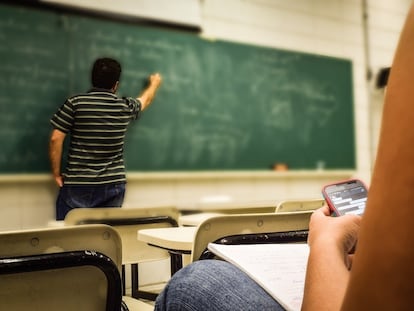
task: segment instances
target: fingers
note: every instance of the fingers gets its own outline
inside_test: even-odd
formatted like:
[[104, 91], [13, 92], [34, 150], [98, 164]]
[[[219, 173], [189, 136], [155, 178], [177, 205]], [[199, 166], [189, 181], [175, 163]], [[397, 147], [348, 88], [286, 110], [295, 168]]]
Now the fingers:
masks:
[[331, 214], [331, 212], [328, 206], [326, 205], [324, 205], [324, 206], [315, 210], [312, 215], [312, 219], [317, 219], [332, 215]]
[[151, 83], [155, 83], [160, 84], [162, 80], [162, 78], [160, 74], [158, 73], [153, 73], [155, 74], [151, 74], [149, 78], [149, 79]]
[[308, 244], [311, 245], [316, 242], [326, 243], [328, 239], [332, 241], [337, 241], [336, 245], [342, 245], [342, 248], [347, 252], [354, 247], [356, 242], [361, 219], [361, 217], [357, 215], [351, 215], [351, 214], [338, 217], [330, 217], [331, 213], [329, 207], [326, 205], [314, 211], [309, 224], [309, 229]]
[[320, 207], [321, 212], [326, 216], [330, 216], [331, 214], [330, 207], [329, 209], [328, 205], [325, 204], [321, 209]]
[[361, 215], [349, 214], [341, 216], [341, 218], [345, 218], [348, 219], [347, 222], [351, 222], [358, 226], [359, 226], [362, 219]]
[[63, 185], [63, 180], [62, 176], [57, 176], [56, 178], [55, 176], [55, 181], [58, 187], [62, 187]]

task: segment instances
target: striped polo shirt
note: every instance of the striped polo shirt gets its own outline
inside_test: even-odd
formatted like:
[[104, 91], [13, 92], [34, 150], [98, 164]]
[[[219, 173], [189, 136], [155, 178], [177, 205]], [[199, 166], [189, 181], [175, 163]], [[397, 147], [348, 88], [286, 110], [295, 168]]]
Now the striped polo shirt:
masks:
[[124, 183], [126, 180], [123, 154], [124, 148], [124, 140], [128, 124], [139, 117], [141, 109], [141, 103], [135, 98], [120, 98], [108, 90], [100, 89], [93, 89], [87, 93], [74, 96], [70, 98], [59, 108], [50, 121], [53, 127], [65, 133], [70, 133], [70, 143], [65, 173], [63, 174], [65, 184], [78, 185], [90, 185]]

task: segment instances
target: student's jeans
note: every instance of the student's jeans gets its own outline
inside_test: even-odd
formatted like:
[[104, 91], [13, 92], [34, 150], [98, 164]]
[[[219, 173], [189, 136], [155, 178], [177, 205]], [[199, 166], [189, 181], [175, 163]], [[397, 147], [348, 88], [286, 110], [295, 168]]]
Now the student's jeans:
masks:
[[56, 203], [56, 220], [64, 220], [65, 216], [71, 209], [85, 207], [91, 208], [96, 207], [121, 207], [124, 199], [125, 191], [125, 183], [114, 184], [86, 186], [72, 185], [64, 185], [60, 188]]
[[155, 307], [155, 311], [172, 311], [176, 310], [189, 311], [259, 311], [275, 311], [284, 310], [276, 301], [255, 282], [243, 272], [233, 265], [227, 262], [219, 260], [199, 260], [183, 268], [174, 274], [164, 289], [157, 298]]

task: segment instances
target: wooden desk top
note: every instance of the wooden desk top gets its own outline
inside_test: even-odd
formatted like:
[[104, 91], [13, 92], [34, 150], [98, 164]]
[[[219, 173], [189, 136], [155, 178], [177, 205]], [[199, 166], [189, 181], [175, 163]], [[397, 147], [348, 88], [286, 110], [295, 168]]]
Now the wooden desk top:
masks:
[[137, 236], [138, 240], [142, 241], [155, 246], [170, 250], [182, 251], [191, 252], [196, 231], [198, 227], [192, 226], [190, 227], [181, 227], [163, 228], [145, 229], [139, 230]]

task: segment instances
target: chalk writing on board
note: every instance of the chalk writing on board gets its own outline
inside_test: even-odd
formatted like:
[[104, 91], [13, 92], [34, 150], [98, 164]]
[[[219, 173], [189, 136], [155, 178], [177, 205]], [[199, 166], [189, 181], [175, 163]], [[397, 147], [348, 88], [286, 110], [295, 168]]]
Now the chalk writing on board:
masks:
[[49, 170], [47, 144], [50, 129], [49, 119], [66, 98], [74, 93], [87, 91], [90, 87], [90, 71], [93, 61], [98, 57], [109, 56], [119, 59], [123, 68], [119, 92], [120, 96], [138, 96], [150, 73], [158, 71], [163, 75], [163, 83], [151, 107], [146, 110], [137, 124], [132, 124], [127, 136], [125, 153], [128, 170], [148, 171], [177, 170], [212, 170], [266, 169], [276, 161], [287, 163], [291, 169], [314, 168], [316, 162], [323, 160], [327, 168], [351, 168], [355, 167], [352, 84], [352, 63], [348, 60], [218, 40], [210, 41], [201, 39], [196, 35], [158, 28], [28, 8], [0, 5], [0, 58], [4, 61], [0, 69], [0, 145], [5, 146], [0, 157], [0, 172], [45, 172]]

